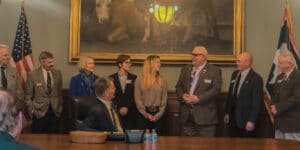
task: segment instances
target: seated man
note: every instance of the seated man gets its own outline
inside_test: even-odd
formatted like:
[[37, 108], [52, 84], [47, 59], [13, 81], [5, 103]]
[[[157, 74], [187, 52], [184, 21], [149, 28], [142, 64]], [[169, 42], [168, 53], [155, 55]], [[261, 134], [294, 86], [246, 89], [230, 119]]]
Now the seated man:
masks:
[[0, 90], [0, 144], [1, 149], [8, 150], [34, 150], [38, 149], [27, 145], [16, 142], [16, 140], [20, 134], [22, 129], [22, 113], [18, 106], [21, 106], [17, 104], [15, 99], [7, 92], [2, 90]]
[[80, 130], [89, 130], [108, 131], [123, 132], [123, 130], [120, 123], [119, 118], [112, 104], [111, 100], [114, 98], [115, 88], [114, 84], [111, 78], [105, 77], [101, 77], [96, 80], [94, 84], [94, 88], [96, 97], [95, 98], [97, 101], [95, 105], [91, 107], [86, 118], [85, 118], [83, 122], [79, 127]]

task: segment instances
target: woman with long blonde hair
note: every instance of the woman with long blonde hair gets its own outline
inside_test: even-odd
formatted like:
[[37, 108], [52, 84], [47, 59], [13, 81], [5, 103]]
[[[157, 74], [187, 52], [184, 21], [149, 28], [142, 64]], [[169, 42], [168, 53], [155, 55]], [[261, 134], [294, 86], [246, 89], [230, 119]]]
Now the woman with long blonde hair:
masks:
[[157, 55], [151, 55], [144, 61], [143, 70], [140, 76], [136, 79], [135, 86], [135, 100], [138, 110], [140, 114], [138, 118], [138, 124], [139, 128], [144, 129], [156, 129], [159, 133], [159, 128], [162, 117], [165, 111], [167, 100], [167, 84], [165, 79], [161, 75], [159, 71], [161, 66], [160, 61], [160, 57]]

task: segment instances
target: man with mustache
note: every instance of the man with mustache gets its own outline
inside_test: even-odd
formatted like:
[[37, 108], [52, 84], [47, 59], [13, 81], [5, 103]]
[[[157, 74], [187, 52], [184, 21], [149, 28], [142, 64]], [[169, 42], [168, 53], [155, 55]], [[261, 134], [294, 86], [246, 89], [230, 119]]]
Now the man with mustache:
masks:
[[41, 66], [28, 74], [24, 94], [25, 92], [25, 100], [30, 112], [32, 112], [32, 133], [58, 133], [58, 125], [60, 114], [62, 110], [62, 76], [61, 71], [53, 68], [54, 64], [54, 59], [53, 54], [47, 51], [44, 51], [40, 53], [39, 59]]

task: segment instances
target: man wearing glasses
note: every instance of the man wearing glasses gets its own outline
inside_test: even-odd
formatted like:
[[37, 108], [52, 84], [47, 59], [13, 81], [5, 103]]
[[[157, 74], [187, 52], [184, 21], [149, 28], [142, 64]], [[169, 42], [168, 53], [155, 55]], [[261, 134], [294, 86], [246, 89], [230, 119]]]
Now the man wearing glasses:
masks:
[[176, 90], [177, 94], [180, 99], [181, 103], [180, 107], [181, 115], [181, 121], [183, 128], [182, 135], [188, 136], [192, 136], [213, 137], [216, 131], [216, 125], [218, 122], [217, 114], [216, 97], [220, 94], [221, 86], [221, 70], [214, 65], [208, 64], [207, 59], [208, 53], [205, 47], [198, 46], [193, 49], [192, 54], [192, 65], [187, 65], [182, 68], [181, 73], [176, 86]]

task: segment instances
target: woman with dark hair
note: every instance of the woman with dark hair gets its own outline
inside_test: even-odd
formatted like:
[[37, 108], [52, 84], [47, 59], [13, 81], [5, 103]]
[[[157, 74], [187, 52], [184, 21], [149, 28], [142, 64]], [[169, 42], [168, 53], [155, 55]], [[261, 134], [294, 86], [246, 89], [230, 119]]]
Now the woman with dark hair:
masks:
[[122, 54], [117, 57], [116, 61], [116, 65], [117, 65], [119, 69], [118, 72], [115, 73], [109, 76], [113, 78], [116, 89], [115, 94], [115, 96], [113, 100], [114, 105], [116, 105], [122, 124], [125, 130], [126, 129], [132, 129], [136, 128], [135, 123], [136, 114], [137, 112], [134, 100], [134, 83], [136, 79], [136, 75], [129, 73], [130, 68], [132, 64], [130, 58], [130, 57], [131, 56]]
[[70, 96], [79, 96], [90, 95], [94, 94], [94, 91], [93, 84], [98, 77], [97, 75], [93, 74], [95, 66], [94, 62], [94, 58], [90, 56], [82, 56], [79, 61], [78, 63], [78, 67], [79, 73], [71, 78], [70, 82], [69, 93]]
[[135, 86], [135, 100], [138, 110], [140, 114], [138, 117], [138, 122], [139, 128], [146, 129], [156, 129], [159, 134], [160, 129], [161, 119], [165, 111], [167, 100], [167, 85], [166, 81], [159, 72], [161, 64], [160, 63], [160, 57], [156, 55], [149, 55], [144, 62], [142, 74], [136, 79]]

